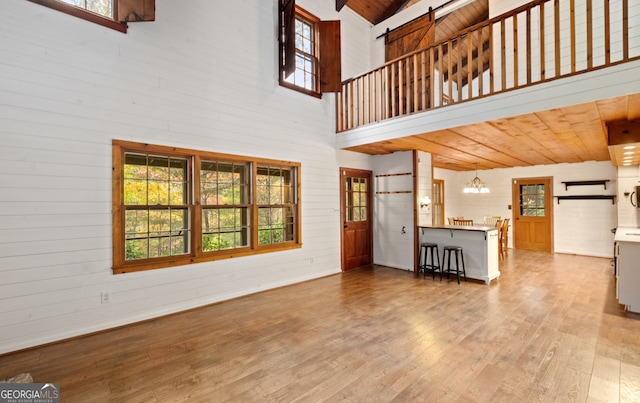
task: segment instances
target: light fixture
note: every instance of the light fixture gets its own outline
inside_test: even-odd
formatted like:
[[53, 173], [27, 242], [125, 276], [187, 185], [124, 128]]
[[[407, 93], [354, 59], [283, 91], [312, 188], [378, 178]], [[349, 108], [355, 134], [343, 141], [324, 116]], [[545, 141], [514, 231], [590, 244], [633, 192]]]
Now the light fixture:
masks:
[[463, 191], [465, 193], [489, 193], [489, 190], [485, 185], [479, 178], [477, 175], [477, 163], [476, 165], [476, 176], [471, 182], [467, 184]]
[[427, 207], [431, 204], [431, 200], [430, 200], [429, 196], [424, 196], [420, 201], [420, 207], [422, 208]]

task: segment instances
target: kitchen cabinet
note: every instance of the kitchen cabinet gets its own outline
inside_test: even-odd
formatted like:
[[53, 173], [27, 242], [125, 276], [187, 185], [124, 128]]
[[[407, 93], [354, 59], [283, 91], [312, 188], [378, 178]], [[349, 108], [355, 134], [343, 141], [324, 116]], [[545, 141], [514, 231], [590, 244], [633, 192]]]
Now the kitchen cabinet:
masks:
[[616, 245], [615, 251], [616, 255], [616, 274], [617, 280], [616, 293], [619, 303], [625, 305], [628, 311], [640, 313], [640, 229], [636, 228], [631, 228], [619, 227], [616, 231], [615, 239]]

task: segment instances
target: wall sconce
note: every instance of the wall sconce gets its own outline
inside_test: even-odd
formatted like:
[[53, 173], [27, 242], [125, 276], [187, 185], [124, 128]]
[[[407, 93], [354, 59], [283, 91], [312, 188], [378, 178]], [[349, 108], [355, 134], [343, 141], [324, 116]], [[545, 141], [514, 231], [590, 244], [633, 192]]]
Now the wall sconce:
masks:
[[420, 208], [429, 207], [431, 203], [429, 196], [424, 196], [420, 201]]

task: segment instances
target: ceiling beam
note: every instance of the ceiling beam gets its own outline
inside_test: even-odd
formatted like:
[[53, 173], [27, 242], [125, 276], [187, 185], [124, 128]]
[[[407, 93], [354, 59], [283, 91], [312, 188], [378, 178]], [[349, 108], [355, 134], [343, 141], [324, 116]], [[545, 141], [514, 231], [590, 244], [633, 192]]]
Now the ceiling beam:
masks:
[[394, 15], [404, 7], [410, 0], [391, 0], [389, 5], [382, 14], [378, 20], [374, 22], [374, 25], [379, 23]]
[[347, 4], [348, 0], [336, 0], [336, 11], [338, 11], [338, 12]]

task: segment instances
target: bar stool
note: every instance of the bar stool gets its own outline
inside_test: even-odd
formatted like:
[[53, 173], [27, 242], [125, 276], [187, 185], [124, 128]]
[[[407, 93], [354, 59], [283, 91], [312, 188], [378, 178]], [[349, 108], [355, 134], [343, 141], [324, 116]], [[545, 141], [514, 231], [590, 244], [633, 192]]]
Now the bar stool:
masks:
[[447, 279], [451, 278], [450, 277], [451, 269], [451, 257], [452, 251], [454, 254], [455, 263], [456, 265], [455, 270], [458, 284], [460, 284], [460, 275], [459, 259], [462, 263], [462, 271], [465, 281], [467, 281], [466, 274], [464, 259], [463, 254], [463, 248], [460, 246], [448, 245], [450, 246], [444, 246], [442, 270], [447, 273]]
[[[423, 276], [426, 276], [426, 271], [432, 271], [432, 278], [435, 279], [435, 273], [437, 270], [440, 274], [440, 280], [442, 280], [442, 273], [438, 249], [438, 245], [434, 243], [425, 242], [420, 244], [419, 258], [418, 262], [419, 266], [419, 270], [423, 271]], [[430, 253], [430, 264], [428, 264], [429, 251]], [[434, 256], [438, 256], [435, 259]]]

